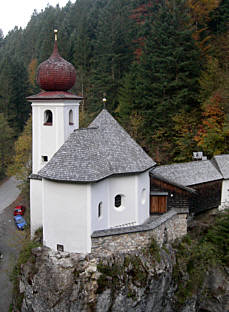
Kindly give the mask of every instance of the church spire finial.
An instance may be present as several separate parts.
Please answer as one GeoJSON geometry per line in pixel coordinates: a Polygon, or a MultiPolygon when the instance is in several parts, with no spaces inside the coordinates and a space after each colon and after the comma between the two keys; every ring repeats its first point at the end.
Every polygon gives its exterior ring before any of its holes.
{"type": "Polygon", "coordinates": [[[57,37],[58,31],[57,29],[54,29],[55,39],[55,41],[57,41],[57,37]]]}
{"type": "Polygon", "coordinates": [[[103,96],[103,99],[102,99],[104,107],[105,110],[106,107],[106,103],[107,99],[106,98],[106,94],[104,92],[103,96]]]}

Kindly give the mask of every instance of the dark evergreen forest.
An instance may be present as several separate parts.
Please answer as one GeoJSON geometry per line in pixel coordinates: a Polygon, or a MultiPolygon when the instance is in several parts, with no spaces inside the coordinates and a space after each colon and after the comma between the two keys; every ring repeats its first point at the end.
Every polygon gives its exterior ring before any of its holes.
{"type": "Polygon", "coordinates": [[[203,151],[207,156],[229,152],[229,0],[128,0],[76,0],[75,4],[70,2],[64,8],[48,6],[40,13],[34,12],[26,28],[22,29],[16,27],[4,38],[0,30],[0,127],[4,129],[0,134],[0,158],[1,164],[0,175],[4,174],[6,167],[14,152],[10,144],[6,144],[6,139],[12,141],[21,135],[31,112],[30,104],[26,100],[26,96],[39,92],[35,79],[38,64],[48,58],[52,52],[54,37],[53,32],[55,28],[59,30],[58,43],[60,54],[75,66],[77,71],[77,83],[72,91],[84,97],[81,107],[81,126],[85,126],[103,107],[102,97],[107,97],[106,107],[119,121],[124,127],[158,163],[164,163],[191,160],[193,151],[203,151]]]}

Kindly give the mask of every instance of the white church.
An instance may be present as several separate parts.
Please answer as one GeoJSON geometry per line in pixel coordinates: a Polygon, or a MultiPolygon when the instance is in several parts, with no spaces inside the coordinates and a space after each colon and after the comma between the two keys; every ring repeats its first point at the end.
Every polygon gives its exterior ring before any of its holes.
{"type": "Polygon", "coordinates": [[[59,55],[56,35],[54,49],[49,59],[39,65],[37,75],[37,81],[43,92],[27,98],[32,104],[33,133],[32,162],[32,173],[30,180],[31,236],[38,228],[43,227],[43,244],[52,249],[80,253],[91,253],[91,236],[94,231],[126,226],[143,224],[149,217],[149,209],[150,187],[149,170],[156,164],[106,110],[102,110],[92,123],[86,128],[79,129],[79,106],[82,98],[67,91],[74,85],[76,75],[74,67],[59,55]]]}

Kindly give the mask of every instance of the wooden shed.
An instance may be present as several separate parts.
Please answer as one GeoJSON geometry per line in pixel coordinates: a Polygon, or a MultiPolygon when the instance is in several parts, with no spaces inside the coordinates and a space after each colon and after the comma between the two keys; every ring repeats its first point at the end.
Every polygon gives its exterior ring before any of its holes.
{"type": "Polygon", "coordinates": [[[150,179],[150,214],[160,214],[164,213],[173,208],[180,209],[187,209],[191,210],[194,200],[192,199],[196,197],[196,190],[180,185],[161,176],[154,174],[151,170],[150,179]]]}
{"type": "Polygon", "coordinates": [[[162,191],[166,191],[169,193],[167,199],[167,210],[172,205],[179,207],[183,205],[189,208],[189,211],[195,214],[214,208],[217,208],[221,202],[222,175],[214,161],[208,160],[199,160],[201,161],[196,161],[166,165],[156,167],[151,170],[151,189],[155,184],[162,191]]]}

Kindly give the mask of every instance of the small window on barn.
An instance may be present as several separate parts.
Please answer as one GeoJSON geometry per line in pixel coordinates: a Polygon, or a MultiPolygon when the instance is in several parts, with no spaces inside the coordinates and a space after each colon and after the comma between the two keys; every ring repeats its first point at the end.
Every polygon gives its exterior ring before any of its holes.
{"type": "Polygon", "coordinates": [[[48,126],[52,126],[53,122],[53,115],[51,111],[50,110],[46,110],[44,113],[44,125],[48,126]]]}
{"type": "Polygon", "coordinates": [[[101,218],[102,216],[102,202],[100,202],[98,206],[98,218],[101,218]]]}
{"type": "Polygon", "coordinates": [[[114,203],[116,208],[117,208],[121,207],[122,203],[122,195],[119,194],[115,196],[115,202],[114,203]]]}
{"type": "Polygon", "coordinates": [[[71,109],[69,112],[69,125],[73,125],[74,124],[73,119],[73,112],[71,109]]]}

